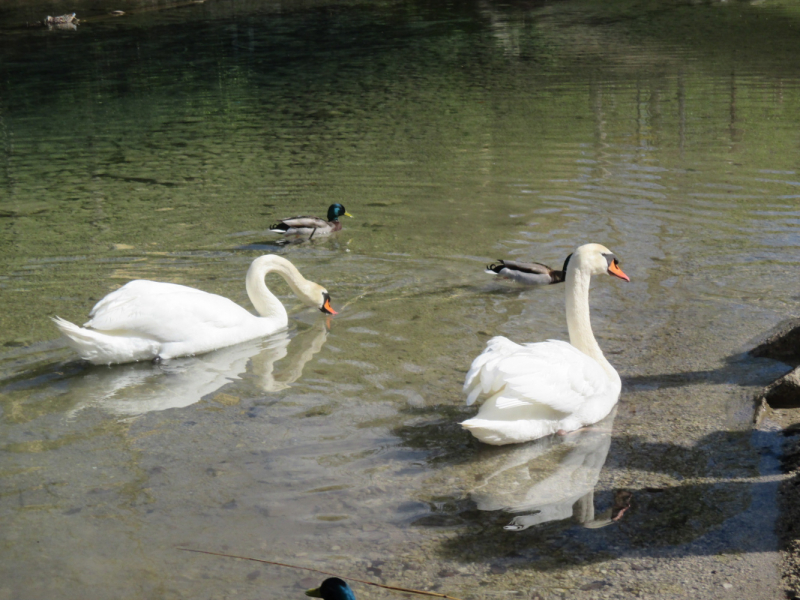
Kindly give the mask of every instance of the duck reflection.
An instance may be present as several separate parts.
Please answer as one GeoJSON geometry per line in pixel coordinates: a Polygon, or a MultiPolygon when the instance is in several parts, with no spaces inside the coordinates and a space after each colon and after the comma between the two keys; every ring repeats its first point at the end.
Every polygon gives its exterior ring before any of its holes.
{"type": "Polygon", "coordinates": [[[286,330],[266,338],[228,347],[199,356],[174,359],[159,364],[137,363],[106,368],[93,366],[85,375],[74,379],[72,392],[83,396],[82,402],[71,411],[71,415],[94,405],[119,416],[134,416],[153,411],[187,407],[234,381],[243,380],[264,392],[275,392],[285,389],[301,377],[305,365],[321,350],[327,339],[328,331],[324,320],[320,320],[311,328],[292,337],[286,330]],[[287,361],[275,364],[288,357],[287,361]]]}
{"type": "Polygon", "coordinates": [[[600,528],[620,519],[630,505],[630,492],[618,491],[615,495],[614,505],[600,515],[595,514],[594,491],[609,450],[616,408],[609,416],[592,427],[570,433],[562,437],[550,436],[511,450],[504,448],[490,448],[482,458],[479,467],[484,473],[480,485],[470,490],[469,494],[479,510],[490,511],[502,510],[512,513],[522,513],[512,519],[505,530],[519,531],[544,523],[573,517],[586,528],[600,528]]]}

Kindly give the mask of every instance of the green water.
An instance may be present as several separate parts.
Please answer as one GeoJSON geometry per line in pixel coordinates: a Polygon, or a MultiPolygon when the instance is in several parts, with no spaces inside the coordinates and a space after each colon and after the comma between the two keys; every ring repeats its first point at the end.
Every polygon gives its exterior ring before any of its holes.
{"type": "MultiPolygon", "coordinates": [[[[0,0],[0,440],[0,598],[287,598],[320,581],[316,575],[177,551],[179,545],[271,559],[413,587],[436,588],[463,598],[578,587],[621,562],[669,557],[749,556],[773,551],[774,485],[762,478],[774,468],[761,438],[749,432],[750,396],[785,367],[741,354],[760,333],[797,312],[799,262],[800,11],[790,2],[548,2],[527,4],[388,2],[215,2],[180,7],[143,3],[33,4],[0,0]],[[571,445],[484,449],[456,424],[472,414],[461,392],[464,374],[489,337],[500,333],[520,342],[566,337],[562,288],[524,289],[493,280],[482,268],[496,258],[534,259],[557,267],[578,244],[600,241],[616,253],[632,284],[602,278],[592,287],[593,325],[601,346],[624,379],[619,408],[606,433],[573,444],[588,466],[573,478],[580,495],[593,489],[597,517],[627,491],[634,501],[621,520],[601,529],[585,529],[564,498],[552,518],[512,531],[503,528],[537,503],[522,492],[568,465],[571,445]],[[51,315],[82,323],[95,301],[132,278],[148,278],[197,286],[249,306],[242,279],[252,258],[272,251],[287,257],[310,279],[328,287],[339,315],[330,320],[298,304],[282,281],[268,280],[292,315],[288,334],[170,364],[87,367],[57,337],[51,315]],[[336,201],[353,214],[340,233],[320,243],[280,247],[267,227],[283,216],[324,213],[336,201]],[[73,32],[19,25],[69,11],[84,19],[73,32]]],[[[654,576],[651,597],[680,597],[666,571],[654,576]]],[[[387,597],[361,587],[358,598],[387,597]]]]}

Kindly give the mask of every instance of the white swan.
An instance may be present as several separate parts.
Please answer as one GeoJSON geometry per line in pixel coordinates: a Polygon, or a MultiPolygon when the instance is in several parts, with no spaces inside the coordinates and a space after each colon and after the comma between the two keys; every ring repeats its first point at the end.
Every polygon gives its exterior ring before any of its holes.
{"type": "Polygon", "coordinates": [[[555,340],[519,345],[501,336],[491,339],[483,353],[474,360],[466,377],[464,390],[468,395],[467,404],[471,405],[481,393],[492,395],[482,404],[477,416],[460,423],[482,442],[495,445],[525,442],[558,432],[573,431],[603,419],[616,404],[621,390],[621,378],[604,356],[592,332],[589,309],[589,288],[592,275],[606,273],[630,281],[619,267],[616,257],[604,245],[588,244],[578,248],[570,260],[566,275],[566,312],[570,343],[555,340]]]}
{"type": "Polygon", "coordinates": [[[245,277],[247,293],[259,316],[254,315],[227,298],[181,285],[143,280],[132,281],[100,300],[91,311],[89,320],[82,328],[56,316],[53,321],[82,358],[96,364],[123,363],[157,358],[164,359],[199,354],[272,334],[286,327],[288,323],[288,315],[282,304],[269,290],[264,281],[266,274],[276,272],[283,277],[300,300],[329,314],[336,314],[331,306],[329,293],[322,287],[305,279],[289,261],[276,255],[266,255],[254,259],[245,277]]]}

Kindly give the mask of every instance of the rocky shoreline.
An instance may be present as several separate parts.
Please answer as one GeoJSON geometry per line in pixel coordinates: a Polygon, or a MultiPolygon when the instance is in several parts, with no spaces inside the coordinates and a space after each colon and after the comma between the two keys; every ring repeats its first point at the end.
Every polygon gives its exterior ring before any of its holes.
{"type": "Polygon", "coordinates": [[[766,387],[756,399],[756,407],[754,421],[756,425],[767,417],[779,426],[785,439],[781,454],[781,466],[789,476],[781,483],[778,494],[779,517],[776,526],[780,547],[782,584],[788,599],[800,599],[800,409],[800,339],[800,319],[792,319],[782,323],[761,342],[750,351],[751,356],[770,358],[786,363],[791,370],[766,387]]]}
{"type": "Polygon", "coordinates": [[[779,519],[776,526],[780,544],[782,584],[786,592],[786,597],[790,599],[800,598],[800,540],[797,535],[800,528],[800,415],[794,414],[796,422],[789,426],[784,432],[791,431],[791,437],[785,445],[782,460],[783,468],[792,475],[781,483],[778,496],[779,519]]]}

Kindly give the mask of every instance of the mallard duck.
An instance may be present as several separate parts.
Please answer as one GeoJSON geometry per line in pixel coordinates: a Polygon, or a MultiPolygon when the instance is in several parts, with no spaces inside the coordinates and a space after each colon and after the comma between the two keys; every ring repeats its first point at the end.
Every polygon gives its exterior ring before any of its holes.
{"type": "Polygon", "coordinates": [[[334,577],[324,580],[320,587],[306,591],[305,595],[310,597],[321,598],[325,600],[356,600],[355,595],[353,591],[346,582],[339,578],[334,577]]]}
{"type": "Polygon", "coordinates": [[[245,283],[248,295],[259,316],[254,315],[227,298],[182,285],[144,280],[132,281],[100,300],[90,312],[90,319],[82,328],[57,316],[52,320],[83,359],[95,364],[112,364],[154,359],[165,359],[202,353],[272,334],[286,327],[288,323],[287,311],[267,287],[263,278],[269,273],[275,272],[281,275],[301,301],[328,314],[336,314],[331,305],[330,296],[325,288],[304,278],[290,261],[275,255],[265,255],[255,259],[248,270],[245,283]]]}
{"type": "Polygon", "coordinates": [[[555,270],[541,263],[528,263],[498,259],[498,262],[486,266],[486,273],[496,275],[528,285],[544,285],[557,284],[564,281],[566,270],[572,254],[566,257],[562,270],[555,270]]]}
{"type": "Polygon", "coordinates": [[[486,349],[473,362],[465,380],[464,388],[469,406],[482,394],[490,394],[476,416],[460,423],[482,442],[495,445],[525,442],[556,433],[566,433],[597,422],[608,415],[617,402],[621,389],[621,380],[615,369],[605,358],[592,332],[589,308],[589,288],[592,275],[606,273],[630,282],[629,278],[620,268],[617,258],[604,245],[589,244],[579,247],[572,256],[566,275],[566,313],[570,342],[551,340],[520,345],[500,335],[488,341],[486,349]]]}
{"type": "Polygon", "coordinates": [[[342,204],[336,203],[329,207],[327,215],[327,221],[317,217],[311,216],[301,216],[284,219],[270,226],[270,231],[291,236],[306,237],[310,239],[321,236],[326,236],[342,229],[342,225],[339,221],[340,216],[353,217],[345,209],[342,204]]]}

